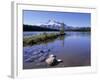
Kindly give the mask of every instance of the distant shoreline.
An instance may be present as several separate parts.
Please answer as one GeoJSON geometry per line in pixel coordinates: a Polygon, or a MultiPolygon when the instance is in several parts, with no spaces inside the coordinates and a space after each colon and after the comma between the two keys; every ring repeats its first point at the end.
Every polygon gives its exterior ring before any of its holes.
{"type": "MultiPolygon", "coordinates": [[[[46,27],[42,27],[34,25],[23,25],[23,31],[60,31],[60,30],[48,28],[46,27]]],[[[85,27],[79,28],[80,27],[73,29],[74,28],[66,29],[64,30],[67,31],[76,31],[79,32],[77,31],[82,32],[90,32],[91,30],[91,28],[89,27],[85,27]]]]}

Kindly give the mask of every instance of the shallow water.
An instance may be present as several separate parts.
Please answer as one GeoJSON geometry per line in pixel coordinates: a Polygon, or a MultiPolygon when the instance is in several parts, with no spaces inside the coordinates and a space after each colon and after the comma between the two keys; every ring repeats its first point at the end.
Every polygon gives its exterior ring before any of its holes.
{"type": "MultiPolygon", "coordinates": [[[[90,33],[88,32],[66,32],[67,35],[60,37],[54,40],[47,43],[42,43],[37,45],[24,47],[23,50],[24,57],[23,60],[23,68],[26,69],[42,68],[46,68],[59,67],[68,67],[83,66],[90,66],[91,64],[90,65],[91,61],[91,44],[90,33]],[[53,66],[49,66],[43,61],[41,61],[41,56],[42,58],[43,59],[49,55],[49,54],[53,54],[57,56],[57,58],[61,59],[62,61],[63,59],[63,62],[58,64],[59,65],[53,66]],[[50,49],[50,52],[42,53],[40,54],[39,52],[36,56],[34,52],[38,51],[39,49],[46,50],[46,49],[50,49]],[[34,55],[36,58],[35,57],[34,61],[28,62],[24,61],[26,60],[32,56],[34,55]]],[[[28,37],[33,35],[37,35],[43,32],[24,32],[24,37],[28,37]]]]}

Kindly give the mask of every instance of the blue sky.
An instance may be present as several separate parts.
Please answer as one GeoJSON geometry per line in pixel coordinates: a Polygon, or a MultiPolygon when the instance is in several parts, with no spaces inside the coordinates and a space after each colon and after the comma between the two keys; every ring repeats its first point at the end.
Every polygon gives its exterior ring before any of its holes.
{"type": "Polygon", "coordinates": [[[30,10],[24,10],[23,13],[23,23],[25,24],[34,25],[39,24],[43,24],[47,22],[49,21],[47,20],[53,20],[61,22],[63,22],[67,25],[75,27],[90,27],[91,25],[91,14],[89,13],[82,13],[68,12],[61,12],[47,11],[36,11],[32,10],[34,11],[30,10]]]}

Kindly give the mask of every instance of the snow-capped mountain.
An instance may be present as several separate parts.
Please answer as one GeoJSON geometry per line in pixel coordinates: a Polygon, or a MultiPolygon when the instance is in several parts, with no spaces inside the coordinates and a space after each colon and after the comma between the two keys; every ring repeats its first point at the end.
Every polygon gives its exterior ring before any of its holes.
{"type": "Polygon", "coordinates": [[[54,20],[48,20],[47,22],[41,25],[41,27],[45,27],[55,29],[59,29],[60,31],[62,23],[54,20]]]}
{"type": "Polygon", "coordinates": [[[46,24],[47,25],[56,25],[60,26],[62,25],[58,22],[53,20],[49,20],[46,24]]]}

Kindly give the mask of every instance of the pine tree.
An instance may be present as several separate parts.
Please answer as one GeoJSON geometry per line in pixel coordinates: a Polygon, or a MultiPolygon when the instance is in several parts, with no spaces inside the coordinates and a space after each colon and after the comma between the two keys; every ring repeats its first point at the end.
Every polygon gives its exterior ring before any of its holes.
{"type": "Polygon", "coordinates": [[[65,25],[66,24],[62,23],[61,26],[60,34],[65,34],[65,27],[64,29],[65,25]]]}

